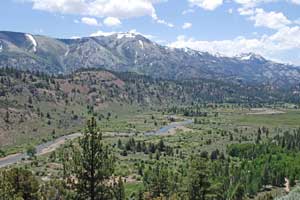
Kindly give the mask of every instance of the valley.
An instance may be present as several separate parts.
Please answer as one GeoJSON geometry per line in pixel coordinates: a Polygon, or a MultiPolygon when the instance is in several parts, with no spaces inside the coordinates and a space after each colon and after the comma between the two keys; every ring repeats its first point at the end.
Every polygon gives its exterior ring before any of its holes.
{"type": "MultiPolygon", "coordinates": [[[[128,120],[128,116],[124,116],[116,112],[120,118],[109,122],[114,124],[112,127],[102,126],[108,122],[99,121],[99,126],[106,127],[107,132],[103,132],[104,141],[113,147],[114,151],[117,155],[119,160],[116,170],[116,175],[124,177],[126,196],[132,198],[139,193],[139,190],[143,188],[143,176],[139,173],[141,161],[145,165],[151,165],[157,162],[166,162],[174,168],[184,166],[186,162],[191,154],[200,154],[204,156],[206,151],[208,156],[216,151],[221,152],[216,155],[227,157],[228,153],[227,147],[232,144],[255,144],[258,136],[257,130],[263,127],[264,130],[268,130],[269,134],[265,133],[261,135],[261,140],[266,141],[271,138],[286,131],[291,132],[296,131],[299,126],[299,121],[295,121],[286,125],[286,121],[292,121],[293,115],[300,115],[300,110],[293,108],[284,108],[286,114],[261,115],[259,124],[248,113],[250,109],[237,107],[232,105],[218,105],[218,107],[206,108],[201,109],[203,112],[207,112],[207,116],[195,117],[188,117],[181,113],[176,113],[168,111],[148,111],[143,114],[134,114],[131,118],[133,125],[141,126],[139,120],[143,123],[155,123],[155,121],[164,120],[168,123],[172,123],[173,119],[169,116],[176,117],[176,121],[181,121],[185,118],[190,118],[195,123],[177,124],[186,127],[185,129],[177,129],[173,134],[166,134],[173,126],[167,126],[160,129],[156,132],[148,133],[140,132],[132,133],[118,128],[120,132],[113,132],[118,124],[121,126],[123,120],[128,120]],[[160,141],[164,141],[164,145],[173,149],[173,153],[169,155],[167,152],[163,153],[153,152],[143,153],[143,150],[134,149],[138,143],[156,144],[160,141]],[[277,120],[276,125],[268,124],[270,117],[277,120]],[[134,139],[134,144],[127,144],[134,139]],[[235,119],[240,118],[240,121],[235,119]],[[215,113],[218,113],[217,117],[215,113]]],[[[63,147],[59,145],[55,151],[50,151],[41,155],[37,147],[36,157],[24,160],[18,163],[17,166],[31,169],[42,180],[46,180],[60,177],[62,172],[62,167],[63,161],[59,159],[61,154],[68,152],[69,146],[73,143],[70,139],[63,147]]],[[[266,194],[278,195],[284,195],[284,189],[279,187],[274,187],[271,191],[258,194],[262,199],[266,194]]]]}
{"type": "Polygon", "coordinates": [[[0,32],[0,39],[2,50],[0,54],[0,194],[6,200],[23,199],[38,200],[42,199],[57,200],[82,199],[87,198],[86,187],[92,188],[92,184],[104,193],[93,191],[99,195],[107,195],[104,200],[199,200],[228,200],[266,200],[297,197],[300,184],[300,104],[299,69],[295,66],[275,63],[255,54],[244,55],[243,57],[223,57],[187,49],[173,49],[156,44],[140,35],[129,33],[123,33],[77,39],[59,39],[13,32],[0,32]]]}
{"type": "MultiPolygon", "coordinates": [[[[171,196],[175,199],[188,199],[190,181],[198,181],[191,178],[190,169],[194,175],[207,169],[209,187],[214,191],[225,190],[217,199],[232,197],[238,200],[236,188],[242,183],[244,199],[264,200],[269,198],[282,197],[286,194],[284,188],[285,181],[281,177],[287,178],[291,183],[291,190],[297,190],[299,177],[298,141],[300,108],[296,102],[287,102],[286,98],[291,99],[288,92],[282,93],[249,87],[245,90],[240,89],[244,85],[235,85],[231,87],[234,91],[227,94],[226,84],[211,90],[216,82],[197,82],[198,86],[194,84],[191,89],[188,82],[160,81],[136,74],[118,73],[100,70],[93,70],[77,72],[70,76],[58,77],[20,71],[12,69],[3,69],[1,73],[1,87],[5,89],[1,98],[1,149],[0,167],[7,170],[17,168],[29,170],[40,184],[67,199],[64,194],[72,195],[71,188],[61,188],[66,168],[73,151],[84,137],[85,124],[88,119],[95,118],[103,137],[102,142],[109,146],[116,157],[116,162],[113,177],[123,177],[125,195],[126,199],[138,199],[141,195],[146,199],[156,199],[160,196],[171,196]],[[267,166],[260,163],[268,163],[269,179],[257,179],[267,166]],[[208,167],[196,172],[192,165],[201,163],[208,167]],[[246,99],[234,97],[238,90],[245,93],[246,99]],[[219,179],[219,173],[233,181],[228,186],[227,179],[219,179]],[[284,171],[282,166],[289,166],[289,171],[284,171]],[[210,96],[211,92],[224,94],[210,96]],[[253,174],[241,175],[250,170],[253,174]],[[277,97],[276,103],[271,102],[277,97]],[[8,110],[9,115],[8,120],[6,114],[8,110]],[[202,160],[194,163],[195,159],[202,160]],[[263,97],[268,96],[270,101],[263,97]],[[254,158],[247,157],[253,154],[254,158]]],[[[54,197],[49,193],[45,193],[49,199],[54,197]]]]}

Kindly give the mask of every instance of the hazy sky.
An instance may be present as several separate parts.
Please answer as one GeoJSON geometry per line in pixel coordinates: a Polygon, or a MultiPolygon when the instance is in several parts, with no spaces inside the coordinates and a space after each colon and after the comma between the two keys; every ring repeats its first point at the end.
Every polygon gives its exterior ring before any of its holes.
{"type": "Polygon", "coordinates": [[[177,47],[189,47],[193,49],[232,56],[248,52],[253,52],[274,60],[300,65],[300,0],[0,0],[0,29],[4,30],[25,32],[63,38],[81,37],[93,35],[103,35],[113,32],[126,32],[130,31],[139,33],[161,44],[177,47]]]}

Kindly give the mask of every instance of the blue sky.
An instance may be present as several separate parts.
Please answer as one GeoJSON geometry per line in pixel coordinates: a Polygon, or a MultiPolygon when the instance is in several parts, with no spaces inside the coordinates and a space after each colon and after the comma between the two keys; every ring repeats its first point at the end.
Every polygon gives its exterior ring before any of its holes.
{"type": "Polygon", "coordinates": [[[300,0],[1,0],[0,5],[0,30],[17,31],[44,35],[61,38],[83,37],[93,35],[103,35],[114,32],[122,32],[133,31],[140,33],[161,44],[179,48],[188,47],[193,49],[231,56],[249,52],[253,52],[277,61],[300,65],[300,0]]]}

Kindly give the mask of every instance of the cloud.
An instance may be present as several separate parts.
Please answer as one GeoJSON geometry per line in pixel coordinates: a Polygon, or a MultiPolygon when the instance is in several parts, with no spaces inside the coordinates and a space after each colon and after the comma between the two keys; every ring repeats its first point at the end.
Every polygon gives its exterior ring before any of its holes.
{"type": "Polygon", "coordinates": [[[269,3],[277,1],[278,0],[234,0],[236,3],[240,4],[244,7],[249,8],[258,6],[260,4],[265,3],[269,3]]]}
{"type": "Polygon", "coordinates": [[[194,9],[186,9],[188,10],[183,10],[182,13],[182,15],[186,15],[192,13],[196,12],[195,11],[194,9]]]}
{"type": "Polygon", "coordinates": [[[300,0],[291,0],[291,2],[295,4],[300,5],[300,0]]]}
{"type": "Polygon", "coordinates": [[[275,47],[275,49],[285,50],[298,49],[298,53],[300,49],[300,26],[295,26],[293,27],[286,27],[280,30],[274,34],[269,37],[268,39],[273,43],[273,47],[275,47]]]}
{"type": "Polygon", "coordinates": [[[133,29],[128,32],[131,33],[138,35],[141,35],[147,38],[152,40],[156,38],[157,37],[149,34],[146,34],[139,32],[135,29],[133,29]]]}
{"type": "Polygon", "coordinates": [[[264,27],[277,30],[288,26],[294,23],[296,23],[296,21],[294,22],[290,21],[282,12],[273,12],[275,11],[267,12],[261,8],[241,7],[242,8],[238,8],[238,10],[239,14],[243,16],[248,16],[249,21],[253,21],[255,26],[258,27],[264,27]]]}
{"type": "Polygon", "coordinates": [[[239,14],[243,16],[254,15],[254,9],[246,7],[240,7],[242,8],[238,8],[238,10],[239,14]]]}
{"type": "Polygon", "coordinates": [[[154,5],[160,3],[168,1],[166,0],[26,0],[26,2],[31,2],[33,9],[39,10],[56,13],[82,15],[96,17],[113,17],[119,19],[125,19],[144,16],[149,16],[153,18],[157,23],[167,25],[165,26],[174,27],[174,25],[163,20],[158,18],[155,11],[154,5]]]}
{"type": "Polygon", "coordinates": [[[294,23],[300,25],[300,18],[299,18],[295,20],[294,19],[294,23]]]}
{"type": "Polygon", "coordinates": [[[294,4],[300,5],[300,0],[235,0],[233,1],[243,6],[244,7],[250,8],[251,7],[256,7],[261,4],[272,3],[283,1],[294,4]]]}
{"type": "Polygon", "coordinates": [[[164,21],[166,20],[159,19],[157,15],[155,14],[153,14],[152,17],[156,23],[165,25],[171,28],[174,28],[175,27],[174,24],[164,21]]]}
{"type": "Polygon", "coordinates": [[[209,41],[196,40],[192,38],[188,38],[183,35],[180,35],[175,42],[169,44],[168,46],[176,48],[183,48],[187,47],[192,49],[201,51],[205,51],[216,54],[216,53],[220,53],[228,56],[232,56],[238,54],[242,52],[251,52],[255,47],[259,46],[260,42],[258,39],[247,39],[243,37],[238,37],[232,40],[209,41]]]}
{"type": "Polygon", "coordinates": [[[120,26],[121,25],[121,21],[117,18],[113,17],[108,17],[104,19],[103,22],[106,26],[111,26],[109,27],[116,26],[120,26]]]}
{"type": "Polygon", "coordinates": [[[266,12],[262,9],[261,8],[257,8],[249,19],[255,22],[255,26],[258,27],[266,27],[272,29],[280,29],[286,27],[286,26],[291,24],[292,22],[289,20],[287,18],[283,13],[279,12],[266,12]]]}
{"type": "Polygon", "coordinates": [[[33,9],[41,10],[45,11],[62,13],[67,14],[76,14],[93,16],[100,17],[114,17],[122,19],[123,18],[127,18],[143,16],[147,15],[151,16],[156,12],[152,4],[161,2],[162,1],[144,0],[54,0],[30,0],[33,4],[33,9]]]}
{"type": "Polygon", "coordinates": [[[81,23],[82,23],[92,26],[99,26],[98,21],[94,18],[85,17],[81,18],[81,23]]]}
{"type": "Polygon", "coordinates": [[[175,27],[174,24],[164,21],[166,20],[159,19],[154,20],[159,24],[162,24],[167,26],[171,28],[174,28],[175,27]]]}
{"type": "Polygon", "coordinates": [[[200,7],[206,10],[215,10],[215,9],[223,4],[223,0],[187,0],[189,1],[191,5],[200,7]]]}
{"type": "Polygon", "coordinates": [[[187,22],[182,25],[182,29],[188,29],[192,27],[192,23],[187,22]]]}
{"type": "Polygon", "coordinates": [[[240,36],[235,38],[231,40],[218,40],[214,41],[196,40],[193,38],[188,38],[184,36],[178,36],[176,41],[167,45],[175,48],[183,48],[187,47],[193,49],[201,51],[206,51],[214,54],[219,53],[228,56],[233,56],[238,55],[242,53],[247,53],[252,52],[263,55],[264,57],[275,60],[279,59],[285,62],[291,62],[295,64],[300,65],[300,55],[296,53],[300,51],[300,26],[295,26],[293,27],[285,27],[279,30],[275,33],[271,35],[264,35],[260,37],[252,38],[247,38],[240,36]]]}

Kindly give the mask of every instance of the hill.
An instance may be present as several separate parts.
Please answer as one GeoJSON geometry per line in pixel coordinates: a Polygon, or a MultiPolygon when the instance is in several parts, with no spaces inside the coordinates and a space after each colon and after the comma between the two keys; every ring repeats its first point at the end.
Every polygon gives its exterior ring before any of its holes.
{"type": "Polygon", "coordinates": [[[92,114],[101,118],[105,108],[112,108],[117,107],[123,109],[128,107],[151,108],[170,107],[174,105],[186,105],[210,103],[238,103],[256,106],[266,103],[279,102],[299,102],[299,98],[295,92],[300,90],[296,88],[289,90],[281,90],[275,89],[269,86],[250,86],[205,79],[179,81],[156,79],[134,73],[124,72],[119,73],[102,70],[81,70],[65,76],[51,76],[40,73],[30,73],[9,68],[0,69],[0,135],[1,139],[0,145],[7,145],[34,140],[38,138],[51,137],[51,133],[56,132],[58,135],[62,129],[65,133],[75,131],[83,124],[87,116],[92,114]]]}

